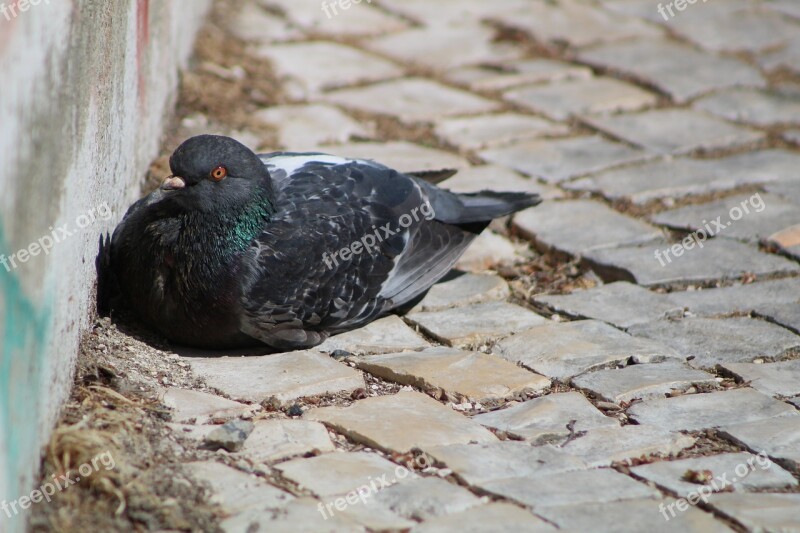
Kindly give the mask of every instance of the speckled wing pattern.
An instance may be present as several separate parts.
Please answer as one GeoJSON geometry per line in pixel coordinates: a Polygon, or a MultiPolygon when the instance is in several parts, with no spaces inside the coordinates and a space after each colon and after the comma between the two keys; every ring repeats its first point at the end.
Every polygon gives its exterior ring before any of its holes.
{"type": "Polygon", "coordinates": [[[457,195],[427,186],[422,182],[371,161],[346,159],[320,154],[274,153],[260,156],[273,178],[276,214],[250,249],[253,276],[245,291],[241,331],[279,349],[293,349],[317,344],[329,335],[361,325],[417,296],[449,270],[476,234],[442,221],[429,210],[421,213],[420,208],[424,202],[447,211],[457,195]],[[356,243],[369,241],[368,235],[375,237],[376,245],[343,259],[337,252],[356,243]]]}

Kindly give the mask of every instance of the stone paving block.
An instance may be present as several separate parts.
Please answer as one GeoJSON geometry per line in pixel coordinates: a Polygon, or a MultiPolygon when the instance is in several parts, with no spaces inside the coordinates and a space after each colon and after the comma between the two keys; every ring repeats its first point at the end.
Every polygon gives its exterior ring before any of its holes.
{"type": "Polygon", "coordinates": [[[275,466],[286,478],[309,490],[317,496],[324,497],[346,494],[383,477],[389,482],[407,482],[411,480],[410,476],[403,477],[396,475],[403,468],[375,453],[361,452],[345,452],[343,453],[329,453],[310,458],[300,458],[281,463],[275,466]]]}
{"type": "Polygon", "coordinates": [[[532,110],[554,120],[563,121],[573,116],[621,111],[635,111],[654,105],[658,98],[653,94],[628,83],[611,78],[598,77],[582,80],[575,80],[513,89],[503,95],[506,100],[532,110]]]}
{"type": "MultiPolygon", "coordinates": [[[[664,15],[660,14],[657,9],[653,9],[652,3],[648,0],[601,0],[601,5],[610,11],[645,19],[660,24],[673,20],[669,19],[665,20],[664,15]]],[[[738,10],[748,6],[750,0],[727,0],[724,3],[712,4],[718,11],[731,10],[738,10]]],[[[664,5],[665,13],[669,14],[664,5]]],[[[679,17],[678,21],[682,20],[679,17]]]]}
{"type": "Polygon", "coordinates": [[[775,50],[764,52],[756,56],[755,60],[761,68],[769,71],[784,68],[795,73],[800,72],[800,66],[797,61],[797,57],[800,57],[800,35],[795,35],[782,45],[775,50]]]}
{"type": "Polygon", "coordinates": [[[800,4],[798,4],[792,0],[770,0],[766,7],[774,11],[786,14],[796,19],[800,19],[800,4]]]}
{"type": "Polygon", "coordinates": [[[800,337],[779,326],[760,320],[745,317],[717,318],[687,318],[680,320],[663,320],[631,327],[628,332],[635,336],[648,338],[671,347],[688,360],[690,365],[697,368],[712,367],[717,364],[752,362],[759,358],[779,358],[788,352],[800,348],[800,337]]]}
{"type": "Polygon", "coordinates": [[[259,408],[233,401],[211,394],[192,390],[170,387],[159,394],[159,400],[162,404],[171,409],[172,422],[192,422],[198,424],[204,424],[214,419],[229,419],[239,417],[248,413],[252,413],[259,408]]]}
{"type": "Polygon", "coordinates": [[[604,170],[611,167],[644,160],[653,156],[647,152],[629,147],[623,144],[610,142],[599,136],[585,136],[558,140],[543,140],[522,142],[505,147],[483,150],[477,155],[489,162],[508,166],[525,174],[542,179],[550,183],[556,183],[587,174],[604,170]]]}
{"type": "Polygon", "coordinates": [[[800,358],[783,362],[757,364],[751,363],[724,363],[719,366],[733,374],[743,381],[748,382],[750,386],[759,391],[772,396],[793,396],[800,395],[800,358]]]}
{"type": "Polygon", "coordinates": [[[331,359],[327,356],[309,351],[298,351],[278,354],[261,356],[204,358],[184,358],[190,364],[195,375],[205,380],[208,385],[217,389],[232,398],[259,403],[264,400],[273,397],[280,402],[287,402],[301,397],[340,392],[348,392],[364,387],[363,377],[356,371],[331,359]]]}
{"type": "Polygon", "coordinates": [[[797,511],[800,506],[800,494],[754,494],[729,493],[716,495],[712,506],[725,515],[741,523],[750,531],[770,531],[791,532],[800,531],[800,515],[797,511]]]}
{"type": "Polygon", "coordinates": [[[704,487],[712,492],[707,498],[713,504],[718,492],[724,490],[738,492],[756,492],[768,489],[777,489],[797,485],[798,481],[788,472],[772,462],[767,456],[741,452],[671,461],[663,461],[634,467],[630,470],[637,476],[642,477],[684,498],[704,487]],[[688,471],[702,472],[708,470],[711,474],[711,479],[704,483],[686,481],[685,476],[688,471]]]}
{"type": "Polygon", "coordinates": [[[423,299],[413,308],[410,312],[431,311],[438,311],[454,307],[496,301],[505,301],[510,295],[510,290],[506,281],[502,278],[493,274],[477,274],[467,273],[448,280],[440,282],[432,286],[423,299]]]}
{"type": "Polygon", "coordinates": [[[357,441],[386,451],[407,452],[413,448],[462,443],[495,441],[497,437],[477,423],[459,414],[424,394],[410,391],[402,391],[394,395],[373,397],[358,401],[348,407],[326,407],[306,411],[304,418],[320,421],[357,441]]]}
{"type": "Polygon", "coordinates": [[[476,21],[447,27],[437,26],[416,28],[374,39],[365,43],[365,47],[402,62],[418,65],[439,71],[455,67],[478,64],[493,61],[518,58],[523,53],[521,49],[506,42],[493,42],[495,30],[476,21]]]}
{"type": "Polygon", "coordinates": [[[258,56],[270,60],[278,76],[288,81],[286,89],[298,99],[312,97],[325,90],[348,85],[386,79],[400,76],[403,72],[399,67],[386,60],[352,47],[336,43],[323,41],[264,45],[254,51],[258,56]]]}
{"type": "Polygon", "coordinates": [[[563,198],[563,192],[556,187],[543,184],[532,178],[525,177],[507,167],[492,164],[475,166],[461,170],[454,176],[440,183],[440,187],[456,192],[476,192],[489,189],[501,191],[534,193],[545,199],[563,198]]]}
{"type": "Polygon", "coordinates": [[[800,260],[800,224],[795,224],[777,232],[771,235],[767,239],[768,245],[774,247],[783,254],[796,260],[800,260]]]}
{"type": "Polygon", "coordinates": [[[510,399],[525,392],[540,392],[550,387],[550,380],[544,377],[526,370],[498,357],[479,352],[466,352],[450,348],[439,347],[417,352],[411,352],[373,356],[356,361],[358,368],[375,375],[391,381],[420,388],[427,391],[444,391],[449,396],[482,403],[494,400],[510,399]]]}
{"type": "MultiPolygon", "coordinates": [[[[497,11],[497,6],[489,4],[482,0],[442,0],[432,3],[427,0],[385,0],[381,5],[393,12],[414,20],[421,25],[441,27],[445,27],[474,22],[485,18],[497,11]]],[[[507,0],[504,4],[504,8],[508,9],[525,7],[529,4],[528,0],[507,0]]]]}
{"type": "Polygon", "coordinates": [[[380,35],[405,29],[408,25],[399,18],[392,16],[370,5],[366,2],[353,2],[348,10],[343,10],[344,4],[334,3],[321,5],[309,2],[298,2],[294,0],[258,0],[262,5],[278,9],[286,15],[292,22],[306,30],[321,33],[339,36],[361,36],[380,35]]]}
{"type": "Polygon", "coordinates": [[[644,286],[694,283],[737,279],[746,274],[765,276],[776,274],[793,273],[799,270],[796,263],[779,256],[760,252],[757,247],[729,239],[711,239],[705,242],[702,249],[665,241],[657,241],[643,245],[591,250],[585,253],[584,257],[598,275],[606,282],[622,280],[633,281],[644,286]],[[676,249],[682,254],[676,257],[676,249]]]}
{"type": "Polygon", "coordinates": [[[720,428],[720,432],[726,437],[756,453],[764,452],[772,459],[780,462],[782,466],[796,473],[800,473],[800,417],[789,416],[778,420],[767,419],[741,423],[734,421],[720,428]]]}
{"type": "Polygon", "coordinates": [[[675,517],[669,514],[669,504],[675,509],[675,500],[668,498],[658,501],[647,499],[637,499],[606,503],[589,503],[578,505],[568,505],[543,508],[536,511],[563,530],[570,531],[613,531],[617,533],[641,533],[644,526],[649,533],[730,533],[734,532],[723,522],[715,519],[713,515],[690,506],[683,512],[675,511],[675,517]],[[669,521],[664,519],[659,509],[663,509],[669,521]]]}
{"type": "Polygon", "coordinates": [[[538,444],[563,441],[573,433],[601,427],[618,426],[618,421],[601,413],[579,392],[567,392],[550,394],[491,412],[474,416],[472,419],[482,424],[538,444]]]}
{"type": "Polygon", "coordinates": [[[609,12],[588,4],[579,0],[563,0],[556,4],[545,2],[530,3],[521,9],[506,9],[498,10],[489,17],[512,27],[519,28],[531,33],[541,40],[570,43],[573,47],[582,47],[598,43],[642,37],[660,36],[663,32],[658,28],[635,18],[609,12]]]}
{"type": "Polygon", "coordinates": [[[343,145],[323,145],[318,148],[323,151],[337,154],[351,158],[373,160],[402,172],[449,169],[465,169],[469,167],[469,162],[462,157],[440,150],[434,149],[403,141],[393,141],[391,142],[367,142],[347,143],[343,145]]]}
{"type": "Polygon", "coordinates": [[[232,19],[227,25],[229,30],[243,40],[261,44],[267,44],[300,38],[304,35],[301,30],[291,23],[266,11],[255,3],[244,3],[232,19]]]}
{"type": "Polygon", "coordinates": [[[775,91],[739,88],[725,91],[707,96],[695,102],[692,107],[709,112],[726,119],[765,127],[781,124],[800,124],[800,99],[797,94],[793,94],[787,91],[775,91]]]}
{"type": "Polygon", "coordinates": [[[795,302],[800,294],[800,278],[783,278],[785,279],[769,280],[753,283],[733,285],[726,287],[671,292],[665,296],[676,306],[685,309],[694,315],[701,316],[711,316],[720,314],[739,313],[749,313],[770,304],[790,304],[795,302]]]}
{"type": "Polygon", "coordinates": [[[467,85],[471,90],[482,91],[500,91],[523,85],[540,83],[592,78],[592,71],[585,67],[548,59],[523,59],[509,61],[493,62],[491,66],[483,66],[461,67],[450,70],[443,74],[448,81],[458,84],[467,85]]]}
{"type": "Polygon", "coordinates": [[[748,194],[734,196],[703,204],[695,204],[661,212],[651,216],[650,220],[655,224],[688,231],[696,231],[703,230],[705,233],[752,242],[764,240],[774,233],[792,225],[800,223],[800,206],[784,199],[780,196],[757,192],[748,194]]]}
{"type": "Polygon", "coordinates": [[[565,125],[552,123],[540,118],[510,112],[497,114],[450,118],[438,121],[435,127],[436,134],[447,142],[463,149],[473,150],[502,145],[524,140],[547,136],[563,135],[569,132],[569,128],[565,125]]]}
{"type": "Polygon", "coordinates": [[[547,323],[546,319],[522,307],[506,302],[487,302],[439,311],[420,312],[407,315],[407,319],[417,325],[427,334],[447,345],[460,347],[480,344],[492,339],[517,333],[547,323]]]}
{"type": "Polygon", "coordinates": [[[512,264],[521,262],[525,260],[524,247],[516,245],[507,238],[492,231],[486,230],[473,240],[473,241],[455,264],[455,268],[468,271],[479,271],[488,269],[500,264],[512,264]]]}
{"type": "Polygon", "coordinates": [[[712,90],[738,86],[761,87],[767,85],[758,70],[735,58],[719,56],[697,50],[687,45],[664,39],[641,39],[630,41],[606,44],[579,52],[579,58],[586,63],[607,68],[633,76],[660,89],[670,95],[678,104],[712,90]]]}
{"type": "Polygon", "coordinates": [[[276,106],[263,109],[254,114],[253,118],[273,127],[278,131],[279,142],[283,148],[295,151],[314,150],[317,146],[328,143],[345,143],[355,136],[362,137],[368,137],[373,133],[335,107],[323,104],[312,104],[310,105],[292,105],[276,106]]]}
{"type": "Polygon", "coordinates": [[[361,328],[330,337],[326,341],[314,348],[314,350],[326,353],[331,353],[337,350],[341,350],[355,354],[368,354],[389,353],[407,350],[419,350],[430,347],[432,345],[416,334],[398,315],[390,315],[384,318],[372,322],[361,328]]]}
{"type": "Polygon", "coordinates": [[[796,204],[800,204],[800,180],[794,180],[792,181],[787,180],[778,182],[768,183],[764,185],[764,189],[769,193],[777,194],[787,199],[796,204]]]}
{"type": "Polygon", "coordinates": [[[295,533],[299,531],[334,533],[354,533],[367,532],[366,528],[358,523],[349,516],[335,511],[333,515],[323,515],[319,509],[319,501],[312,498],[304,497],[295,499],[277,512],[272,513],[250,510],[232,516],[221,521],[220,526],[225,533],[250,533],[258,531],[268,531],[272,533],[295,533]]]}
{"type": "MultiPolygon", "coordinates": [[[[599,192],[611,199],[628,199],[639,205],[658,199],[670,198],[676,199],[692,195],[704,195],[728,190],[750,184],[765,184],[768,191],[772,192],[772,187],[789,191],[791,181],[777,181],[796,177],[800,162],[800,155],[784,150],[763,150],[710,160],[699,160],[683,158],[650,162],[640,165],[610,170],[563,184],[565,189],[599,192]]],[[[794,203],[800,203],[796,198],[794,203]]]]}
{"type": "Polygon", "coordinates": [[[165,424],[180,438],[186,438],[198,442],[202,442],[213,431],[219,427],[218,425],[199,425],[176,423],[169,423],[165,424]]]}
{"type": "Polygon", "coordinates": [[[471,508],[463,512],[449,515],[428,520],[412,529],[410,533],[449,533],[453,531],[458,531],[464,533],[477,533],[489,531],[497,533],[544,533],[557,531],[552,525],[515,505],[503,502],[494,502],[489,504],[471,508]]]}
{"type": "Polygon", "coordinates": [[[367,86],[330,92],[324,97],[328,101],[349,108],[367,112],[392,116],[404,122],[429,122],[439,118],[460,114],[467,114],[489,112],[498,108],[498,104],[487,99],[462,90],[448,87],[424,78],[406,78],[399,80],[384,82],[367,86]]]}
{"type": "Polygon", "coordinates": [[[787,419],[798,416],[798,412],[793,407],[747,387],[726,391],[678,396],[671,398],[649,400],[635,404],[628,409],[628,415],[640,424],[648,424],[671,431],[692,431],[772,418],[775,424],[785,424],[787,419]]]}
{"type": "Polygon", "coordinates": [[[565,444],[561,449],[567,453],[583,460],[591,467],[598,467],[609,466],[615,462],[625,462],[645,456],[655,455],[668,456],[674,455],[687,448],[691,447],[696,441],[694,437],[648,425],[631,425],[598,428],[590,430],[584,435],[565,444]]]}
{"type": "Polygon", "coordinates": [[[473,507],[480,506],[483,502],[479,498],[466,489],[437,477],[415,478],[403,484],[396,484],[382,490],[375,495],[376,502],[387,507],[396,514],[411,520],[424,520],[461,512],[473,507]]]}
{"type": "Polygon", "coordinates": [[[197,479],[210,485],[214,495],[211,499],[219,504],[227,514],[234,514],[250,509],[262,511],[281,508],[294,499],[291,495],[269,484],[259,477],[241,471],[223,464],[212,461],[200,461],[184,464],[188,471],[197,479]]]}
{"type": "Polygon", "coordinates": [[[567,295],[546,295],[533,297],[536,302],[545,304],[559,313],[580,318],[590,318],[600,320],[624,329],[636,324],[644,323],[661,318],[680,307],[668,300],[666,296],[624,281],[620,281],[583,290],[576,290],[567,295]]]}
{"type": "Polygon", "coordinates": [[[327,430],[322,424],[301,420],[273,419],[255,421],[253,430],[247,439],[238,455],[246,457],[255,462],[272,462],[313,452],[322,453],[331,452],[335,449],[327,430]]]}
{"type": "MultiPolygon", "coordinates": [[[[609,469],[592,469],[543,475],[534,477],[506,479],[483,484],[482,488],[487,491],[516,501],[530,507],[537,513],[549,507],[565,505],[579,505],[641,499],[659,500],[662,496],[657,490],[616,471],[609,469]]],[[[652,505],[657,508],[656,502],[652,505]]]]}
{"type": "Polygon", "coordinates": [[[644,364],[630,365],[622,369],[602,370],[592,372],[573,378],[572,385],[593,393],[604,400],[616,403],[629,402],[634,399],[648,399],[661,398],[673,391],[684,391],[696,384],[707,386],[716,386],[715,376],[706,372],[694,369],[676,361],[670,361],[658,364],[644,364]]]}
{"type": "Polygon", "coordinates": [[[522,477],[534,477],[546,474],[586,469],[587,465],[584,461],[553,446],[533,446],[526,442],[508,440],[484,444],[464,444],[427,448],[425,452],[438,462],[445,464],[462,481],[473,486],[503,479],[522,477]]]}
{"type": "Polygon", "coordinates": [[[584,121],[594,128],[620,139],[658,153],[676,155],[689,153],[698,150],[710,150],[732,148],[752,144],[765,138],[764,133],[731,124],[707,114],[685,109],[661,109],[632,114],[605,116],[584,117],[584,121]]]}
{"type": "Polygon", "coordinates": [[[780,303],[771,303],[757,306],[755,310],[758,315],[769,319],[769,321],[780,325],[799,335],[800,335],[800,294],[794,302],[780,303]]]}
{"type": "MultiPolygon", "coordinates": [[[[364,503],[360,498],[355,500],[355,504],[348,504],[342,512],[346,517],[367,527],[369,531],[405,531],[415,526],[416,522],[409,520],[398,515],[381,503],[372,498],[373,492],[364,493],[364,503]]],[[[354,498],[353,492],[333,498],[329,498],[325,505],[331,505],[332,512],[337,512],[335,505],[337,500],[347,502],[347,497],[354,498]]]]}
{"type": "Polygon", "coordinates": [[[662,232],[657,228],[633,218],[623,215],[601,203],[593,200],[567,200],[555,202],[546,202],[534,208],[524,210],[516,214],[513,220],[515,227],[525,236],[534,240],[542,247],[553,248],[574,255],[581,255],[585,252],[593,249],[648,242],[662,237],[662,232]]]}
{"type": "Polygon", "coordinates": [[[547,324],[499,341],[492,349],[495,353],[511,361],[521,363],[534,371],[549,377],[564,380],[587,371],[627,364],[629,360],[640,363],[659,362],[669,359],[679,359],[680,355],[667,345],[631,336],[603,322],[592,320],[584,320],[572,322],[547,324]]]}

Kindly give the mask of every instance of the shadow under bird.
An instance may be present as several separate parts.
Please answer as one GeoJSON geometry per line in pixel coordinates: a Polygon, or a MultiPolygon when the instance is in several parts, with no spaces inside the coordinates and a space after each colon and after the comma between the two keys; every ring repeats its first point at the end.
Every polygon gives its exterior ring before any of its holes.
{"type": "Polygon", "coordinates": [[[132,205],[114,232],[104,260],[123,301],[141,319],[173,342],[197,347],[219,349],[265,344],[277,350],[307,349],[324,341],[330,335],[357,328],[412,301],[448,272],[469,244],[493,219],[540,203],[538,195],[514,192],[454,193],[437,187],[419,175],[403,174],[370,160],[350,159],[318,153],[275,153],[258,155],[237,141],[224,136],[200,135],[187,140],[176,149],[169,161],[172,173],[157,190],[132,205]]]}

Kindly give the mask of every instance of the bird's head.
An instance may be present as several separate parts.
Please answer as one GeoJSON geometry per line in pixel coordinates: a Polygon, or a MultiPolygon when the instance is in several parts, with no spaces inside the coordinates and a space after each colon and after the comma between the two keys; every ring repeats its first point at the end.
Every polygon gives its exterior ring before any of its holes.
{"type": "Polygon", "coordinates": [[[162,183],[161,190],[184,202],[203,199],[202,205],[213,203],[215,198],[224,201],[246,196],[256,186],[269,187],[269,172],[256,154],[241,143],[229,137],[214,135],[198,135],[185,140],[171,155],[169,162],[172,173],[162,183]]]}

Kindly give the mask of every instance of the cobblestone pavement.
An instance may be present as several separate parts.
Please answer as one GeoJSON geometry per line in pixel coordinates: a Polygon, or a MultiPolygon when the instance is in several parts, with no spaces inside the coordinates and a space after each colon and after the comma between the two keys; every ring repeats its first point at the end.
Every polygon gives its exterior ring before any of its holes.
{"type": "Polygon", "coordinates": [[[259,0],[245,4],[234,24],[256,55],[270,60],[290,102],[261,110],[254,118],[276,129],[281,147],[373,158],[407,171],[454,168],[462,170],[443,184],[455,190],[523,190],[541,193],[546,202],[483,234],[459,265],[467,273],[439,284],[405,317],[390,316],[303,352],[242,358],[181,358],[214,394],[167,387],[162,401],[173,408],[173,429],[186,438],[225,443],[219,458],[191,463],[195,475],[211,484],[228,515],[222,526],[230,531],[360,531],[364,530],[463,531],[800,531],[800,84],[800,9],[796,0],[663,0],[404,0],[344,1],[259,0]],[[543,252],[583,270],[584,286],[558,290],[519,282],[529,260],[543,252]],[[400,133],[392,143],[375,135],[387,123],[400,133]],[[233,417],[254,421],[234,427],[213,425],[233,417]]]}

